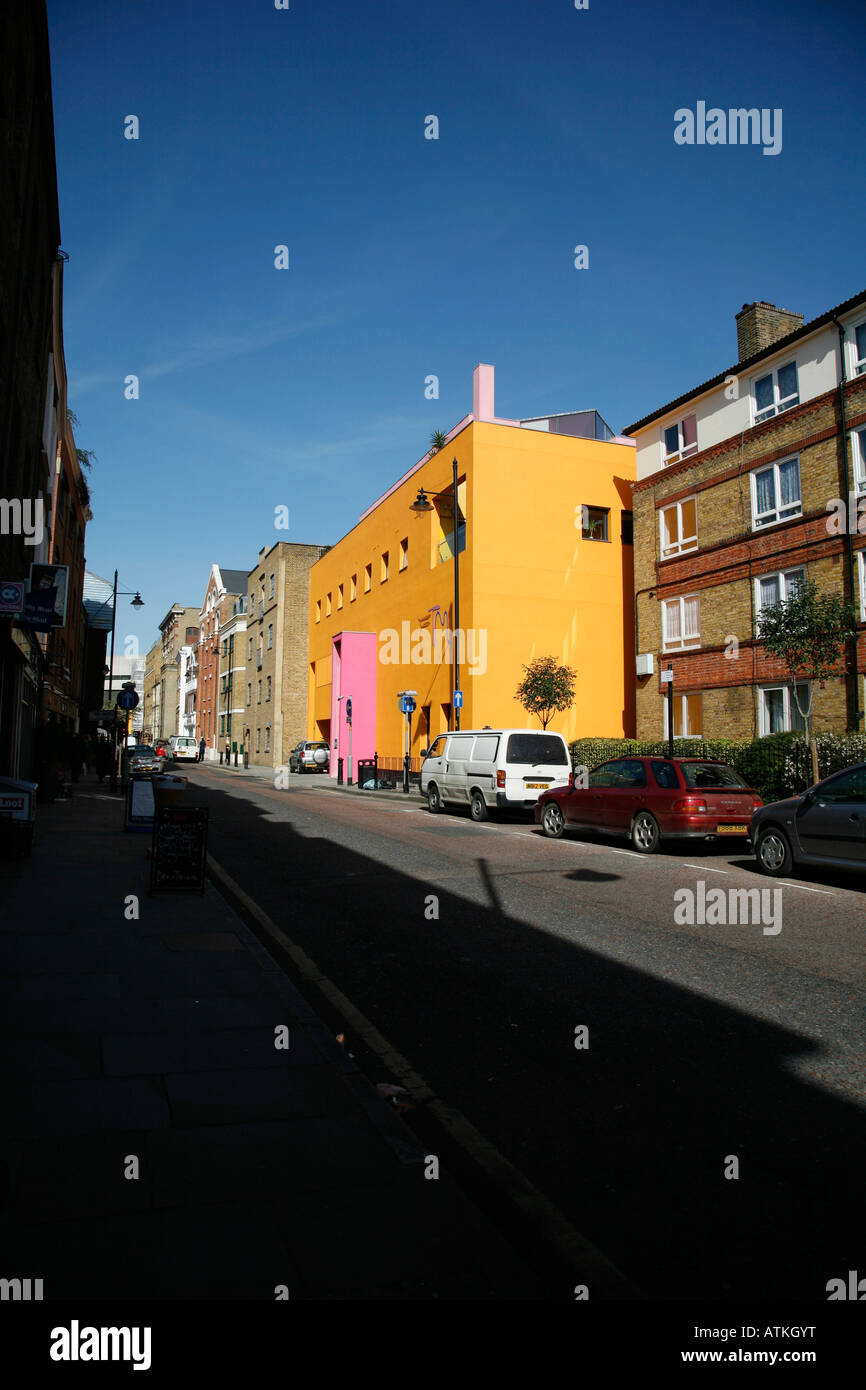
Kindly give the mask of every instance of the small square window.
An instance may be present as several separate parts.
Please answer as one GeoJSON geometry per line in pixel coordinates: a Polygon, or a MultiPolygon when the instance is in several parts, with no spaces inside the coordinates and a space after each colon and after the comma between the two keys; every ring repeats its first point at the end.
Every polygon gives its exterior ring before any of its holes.
{"type": "Polygon", "coordinates": [[[329,592],[326,597],[326,616],[330,616],[332,611],[332,594],[329,592]]]}
{"type": "Polygon", "coordinates": [[[365,565],[365,575],[364,592],[370,592],[372,584],[372,563],[365,565]]]}
{"type": "Polygon", "coordinates": [[[696,415],[694,413],[664,428],[663,435],[665,463],[669,465],[697,452],[697,440],[696,415]]]}
{"type": "Polygon", "coordinates": [[[401,571],[406,569],[408,565],[408,538],[404,538],[400,543],[400,551],[399,568],[401,571]]]}
{"type": "Polygon", "coordinates": [[[337,607],[338,611],[343,608],[344,594],[344,588],[343,584],[339,584],[337,592],[337,607]]]}
{"type": "Polygon", "coordinates": [[[315,607],[315,619],[316,623],[321,622],[322,614],[322,604],[321,600],[317,600],[315,607]]]}
{"type": "Polygon", "coordinates": [[[584,540],[608,541],[608,527],[609,509],[583,505],[582,510],[582,536],[584,540]]]}
{"type": "Polygon", "coordinates": [[[357,595],[357,574],[351,575],[350,588],[350,602],[355,602],[357,595]]]}

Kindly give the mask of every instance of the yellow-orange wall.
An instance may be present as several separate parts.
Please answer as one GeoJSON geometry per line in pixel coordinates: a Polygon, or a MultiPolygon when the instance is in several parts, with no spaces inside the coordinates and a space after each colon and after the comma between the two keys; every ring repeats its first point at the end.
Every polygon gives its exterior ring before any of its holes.
{"type": "MultiPolygon", "coordinates": [[[[430,494],[451,491],[453,456],[466,483],[466,549],[460,552],[460,628],[486,631],[486,672],[472,675],[467,664],[460,671],[464,700],[460,726],[540,726],[513,698],[526,662],[548,654],[577,670],[575,706],[549,724],[570,739],[590,735],[620,736],[634,731],[634,665],[632,547],[620,545],[622,511],[631,509],[631,483],[636,476],[633,447],[475,421],[399,486],[311,569],[309,737],[323,736],[330,713],[331,636],[341,631],[399,631],[404,620],[415,630],[435,603],[452,614],[454,564],[437,562],[438,519],[434,512],[419,516],[410,510],[420,486],[430,494]],[[609,543],[581,539],[581,504],[610,508],[609,543]],[[409,540],[408,568],[398,570],[400,540],[409,540]],[[390,552],[390,578],[380,582],[380,560],[384,550],[390,552]],[[372,592],[364,594],[364,568],[372,562],[372,592]],[[350,601],[351,574],[358,573],[358,599],[350,601]],[[337,609],[338,584],[344,587],[343,608],[337,609]],[[327,592],[332,594],[332,612],[326,616],[327,592]]],[[[451,701],[451,669],[447,662],[439,666],[378,664],[376,749],[382,757],[402,754],[405,722],[396,702],[400,689],[416,689],[418,706],[431,705],[431,737],[448,726],[442,704],[451,701]]],[[[428,741],[417,714],[413,721],[413,754],[428,741]]]]}

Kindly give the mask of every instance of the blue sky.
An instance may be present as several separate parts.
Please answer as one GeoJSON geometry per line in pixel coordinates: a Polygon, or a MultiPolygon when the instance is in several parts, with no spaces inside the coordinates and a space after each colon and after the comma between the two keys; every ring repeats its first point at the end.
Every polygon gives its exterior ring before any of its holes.
{"type": "Polygon", "coordinates": [[[212,561],[249,570],[260,547],[280,539],[331,544],[355,524],[361,511],[426,451],[432,428],[448,429],[471,409],[471,373],[479,360],[495,364],[497,413],[516,417],[596,407],[616,430],[736,361],[735,311],[758,297],[813,317],[863,288],[862,11],[857,3],[617,3],[595,0],[579,12],[570,0],[294,1],[286,12],[266,0],[48,1],[62,240],[66,253],[64,328],[70,405],[79,417],[78,443],[98,455],[91,477],[94,518],[87,531],[87,567],[141,592],[147,606],[124,627],[147,649],[172,602],[200,604],[212,561]],[[783,150],[771,157],[755,146],[680,146],[674,143],[674,111],[706,105],[783,109],[783,150]],[[289,507],[290,530],[274,531],[274,507],[289,507]],[[290,269],[274,269],[275,245],[289,246],[290,269]],[[589,270],[574,269],[573,247],[589,247],[589,270]],[[140,377],[140,399],[124,399],[126,375],[140,377]],[[426,375],[439,376],[439,400],[424,399],[426,375]],[[140,118],[140,139],[123,138],[128,114],[140,118]],[[439,140],[423,138],[428,114],[439,116],[439,140]]]}

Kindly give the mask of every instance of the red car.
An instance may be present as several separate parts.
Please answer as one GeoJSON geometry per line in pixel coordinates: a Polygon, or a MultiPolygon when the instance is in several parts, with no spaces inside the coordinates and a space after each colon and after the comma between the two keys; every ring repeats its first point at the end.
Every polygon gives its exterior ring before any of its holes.
{"type": "Polygon", "coordinates": [[[159,739],[155,741],[154,750],[157,755],[167,759],[169,755],[169,741],[166,739],[159,739]]]}
{"type": "Polygon", "coordinates": [[[599,829],[627,835],[636,851],[652,854],[664,838],[687,838],[748,837],[753,811],[764,803],[730,765],[708,758],[624,757],[599,765],[582,780],[573,778],[571,784],[542,794],[535,807],[535,819],[548,837],[560,838],[568,828],[599,829]]]}

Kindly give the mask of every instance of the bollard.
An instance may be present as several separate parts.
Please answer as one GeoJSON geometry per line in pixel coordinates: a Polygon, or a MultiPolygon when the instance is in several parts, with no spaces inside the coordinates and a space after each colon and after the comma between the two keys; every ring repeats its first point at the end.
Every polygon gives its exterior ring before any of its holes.
{"type": "Polygon", "coordinates": [[[343,759],[341,755],[337,761],[337,786],[343,786],[343,759]]]}
{"type": "Polygon", "coordinates": [[[223,751],[221,750],[219,754],[219,765],[222,766],[223,764],[223,751]]]}
{"type": "Polygon", "coordinates": [[[404,754],[403,779],[403,790],[404,794],[409,794],[409,781],[410,759],[408,754],[404,754]]]}
{"type": "Polygon", "coordinates": [[[249,765],[249,750],[245,745],[244,750],[244,769],[248,769],[249,765]]]}

